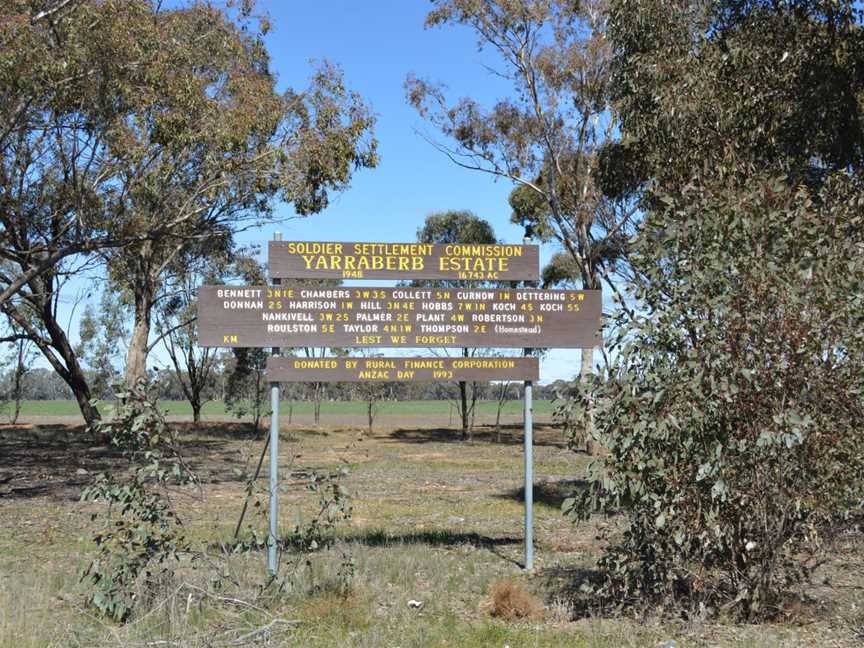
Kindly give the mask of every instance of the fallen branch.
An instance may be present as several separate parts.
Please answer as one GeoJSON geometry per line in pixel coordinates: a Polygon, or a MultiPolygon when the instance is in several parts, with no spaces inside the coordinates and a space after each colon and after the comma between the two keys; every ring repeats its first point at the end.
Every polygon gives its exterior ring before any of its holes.
{"type": "Polygon", "coordinates": [[[299,620],[287,620],[279,618],[274,618],[271,622],[265,625],[237,638],[230,643],[230,645],[246,645],[249,640],[270,631],[273,626],[278,624],[291,625],[298,625],[303,622],[299,620]]]}

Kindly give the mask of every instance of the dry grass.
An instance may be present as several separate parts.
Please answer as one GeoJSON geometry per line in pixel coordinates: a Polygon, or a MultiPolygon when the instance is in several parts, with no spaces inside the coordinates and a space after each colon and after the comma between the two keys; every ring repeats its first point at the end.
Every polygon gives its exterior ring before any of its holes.
{"type": "Polygon", "coordinates": [[[370,616],[370,602],[365,592],[359,587],[347,591],[331,588],[327,588],[310,594],[299,604],[298,617],[311,624],[325,623],[329,626],[337,625],[345,628],[357,630],[363,629],[369,624],[370,616]]]}
{"type": "MultiPolygon", "coordinates": [[[[356,432],[331,430],[326,434],[296,426],[284,434],[280,449],[286,490],[281,497],[280,522],[282,530],[311,517],[317,500],[306,488],[304,473],[347,466],[352,470],[346,484],[354,496],[354,519],[331,533],[308,567],[300,567],[284,590],[263,589],[265,557],[257,550],[244,555],[221,555],[218,542],[230,539],[244,498],[244,482],[233,471],[257,460],[263,442],[229,425],[213,425],[196,431],[185,426],[181,435],[188,460],[205,480],[201,488],[171,493],[189,535],[206,557],[195,571],[185,564],[173,580],[125,625],[113,625],[84,610],[80,572],[93,555],[91,506],[79,503],[76,496],[91,474],[118,466],[114,455],[79,438],[76,428],[45,426],[0,432],[0,648],[114,646],[118,648],[152,646],[194,648],[251,645],[322,647],[340,646],[422,648],[430,647],[637,648],[675,639],[679,648],[703,646],[778,648],[818,645],[860,647],[864,622],[860,595],[864,586],[864,546],[852,536],[831,556],[826,583],[809,595],[832,604],[815,608],[805,624],[767,626],[687,625],[624,619],[573,618],[572,594],[599,554],[596,525],[573,526],[560,515],[559,505],[589,459],[567,450],[558,431],[542,427],[537,430],[535,502],[536,574],[522,574],[521,446],[516,438],[497,445],[492,436],[461,444],[450,429],[382,429],[358,441],[356,432]],[[345,552],[355,559],[356,576],[347,596],[334,587],[345,552]],[[424,602],[421,609],[408,607],[411,599],[424,602]],[[216,572],[223,576],[217,585],[210,579],[216,572]]],[[[261,530],[266,520],[251,511],[246,520],[261,530]]],[[[292,557],[288,548],[281,558],[285,575],[292,557]]]]}
{"type": "Polygon", "coordinates": [[[495,581],[490,585],[488,599],[481,604],[481,609],[491,616],[508,621],[527,620],[540,620],[543,616],[543,606],[542,601],[514,579],[508,578],[495,581]]]}

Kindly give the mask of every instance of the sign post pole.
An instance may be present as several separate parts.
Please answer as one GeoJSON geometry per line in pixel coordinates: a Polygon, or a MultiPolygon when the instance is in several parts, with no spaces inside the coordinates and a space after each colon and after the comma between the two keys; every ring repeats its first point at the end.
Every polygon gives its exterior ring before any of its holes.
{"type": "Polygon", "coordinates": [[[524,382],[524,468],[525,480],[524,489],[525,521],[524,545],[525,564],[525,571],[533,571],[534,554],[533,541],[533,384],[530,380],[524,382]]]}
{"type": "MultiPolygon", "coordinates": [[[[274,381],[271,385],[271,414],[270,437],[270,463],[269,486],[269,531],[267,543],[268,550],[267,555],[267,571],[272,578],[277,574],[278,520],[278,453],[279,429],[280,383],[274,381]]],[[[272,347],[272,356],[277,358],[280,354],[280,347],[272,347]]],[[[282,237],[281,232],[276,232],[273,240],[280,241],[282,237]]],[[[281,284],[281,279],[272,279],[272,284],[277,285],[281,284]]]]}

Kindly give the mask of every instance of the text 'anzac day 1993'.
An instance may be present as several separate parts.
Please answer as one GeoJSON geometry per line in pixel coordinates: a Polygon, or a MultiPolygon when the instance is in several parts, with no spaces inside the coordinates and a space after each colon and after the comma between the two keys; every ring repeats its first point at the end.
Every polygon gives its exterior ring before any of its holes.
{"type": "Polygon", "coordinates": [[[329,382],[438,381],[538,380],[539,375],[539,363],[536,357],[462,357],[458,358],[444,357],[340,357],[306,358],[288,356],[269,358],[267,364],[267,381],[272,382],[329,382]]]}
{"type": "Polygon", "coordinates": [[[461,288],[320,287],[286,284],[282,286],[204,286],[199,291],[199,345],[213,347],[409,347],[580,348],[596,346],[599,342],[601,307],[601,291],[461,288]]]}

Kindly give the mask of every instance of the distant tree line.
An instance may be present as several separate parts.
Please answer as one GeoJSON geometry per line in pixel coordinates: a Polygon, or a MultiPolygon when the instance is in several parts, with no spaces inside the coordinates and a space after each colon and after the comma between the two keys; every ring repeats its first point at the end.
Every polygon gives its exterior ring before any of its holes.
{"type": "MultiPolygon", "coordinates": [[[[38,367],[28,369],[21,381],[21,399],[41,401],[58,400],[74,400],[74,396],[65,381],[51,369],[38,367]]],[[[383,400],[399,401],[412,400],[459,400],[459,388],[457,383],[447,382],[383,382],[383,400]]],[[[186,397],[177,376],[170,370],[150,371],[150,378],[157,397],[161,400],[184,401],[186,397]]],[[[215,367],[211,380],[203,394],[205,401],[224,401],[233,355],[227,354],[215,367]]],[[[323,400],[341,401],[358,400],[361,383],[331,383],[323,388],[323,400]]],[[[297,383],[283,385],[283,396],[284,400],[310,401],[315,399],[315,383],[297,383]]],[[[565,393],[569,386],[569,382],[561,380],[547,385],[534,385],[534,399],[551,400],[565,393]]],[[[502,390],[502,383],[476,382],[477,400],[497,400],[502,390]]],[[[13,367],[6,367],[0,374],[0,394],[3,400],[12,400],[15,377],[13,367]]],[[[522,382],[510,382],[504,387],[505,401],[520,400],[523,394],[522,382]]],[[[100,399],[111,401],[114,397],[114,393],[109,387],[95,395],[100,399]]],[[[101,378],[88,370],[84,375],[95,384],[101,378]]]]}

